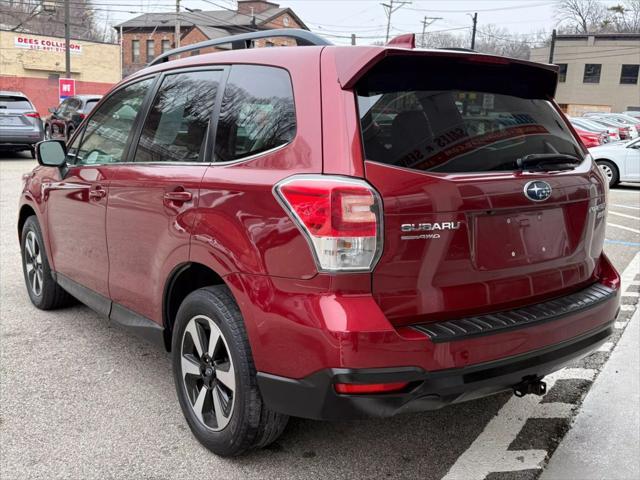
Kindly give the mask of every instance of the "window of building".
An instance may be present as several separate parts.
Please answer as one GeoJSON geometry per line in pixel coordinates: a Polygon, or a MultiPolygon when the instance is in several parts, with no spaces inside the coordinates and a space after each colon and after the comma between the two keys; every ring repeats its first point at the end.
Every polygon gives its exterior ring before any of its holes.
{"type": "Polygon", "coordinates": [[[556,64],[559,68],[558,75],[558,81],[562,83],[566,82],[567,69],[568,65],[566,64],[556,64]]]}
{"type": "Polygon", "coordinates": [[[295,137],[296,123],[294,101],[291,80],[287,71],[279,68],[247,65],[237,65],[232,67],[225,90],[218,122],[215,146],[215,161],[230,161],[257,154],[284,145],[295,137]]]}
{"type": "Polygon", "coordinates": [[[637,84],[639,75],[640,65],[622,64],[621,71],[620,84],[637,84]]]}
{"type": "Polygon", "coordinates": [[[166,39],[163,39],[161,42],[161,47],[162,53],[165,53],[171,49],[171,44],[170,40],[166,39]]]}
{"type": "Polygon", "coordinates": [[[148,39],[146,42],[147,55],[146,58],[147,63],[151,62],[155,57],[155,41],[152,39],[148,39]]]}
{"type": "Polygon", "coordinates": [[[140,61],[140,41],[136,39],[137,40],[132,40],[132,46],[131,50],[132,54],[132,63],[139,63],[140,61]]]}
{"type": "Polygon", "coordinates": [[[153,79],[145,79],[125,87],[110,95],[99,108],[90,118],[85,130],[80,148],[74,163],[85,164],[104,164],[120,162],[124,160],[123,155],[137,115],[148,90],[152,83],[153,79]]]}
{"type": "Polygon", "coordinates": [[[601,68],[601,64],[585,64],[584,74],[583,79],[583,83],[599,83],[600,81],[601,68]]]}
{"type": "Polygon", "coordinates": [[[204,161],[204,150],[209,122],[215,103],[222,70],[207,70],[167,75],[164,79],[146,119],[135,155],[135,162],[185,162],[204,161]]]}

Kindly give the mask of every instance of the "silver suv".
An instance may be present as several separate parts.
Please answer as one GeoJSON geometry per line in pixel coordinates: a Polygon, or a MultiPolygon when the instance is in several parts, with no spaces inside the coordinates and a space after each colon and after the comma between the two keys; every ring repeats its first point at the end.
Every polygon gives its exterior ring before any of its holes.
{"type": "Polygon", "coordinates": [[[35,144],[43,139],[43,133],[42,122],[40,116],[32,103],[23,93],[15,91],[0,91],[0,149],[6,150],[17,151],[29,150],[33,159],[35,156],[35,144]]]}

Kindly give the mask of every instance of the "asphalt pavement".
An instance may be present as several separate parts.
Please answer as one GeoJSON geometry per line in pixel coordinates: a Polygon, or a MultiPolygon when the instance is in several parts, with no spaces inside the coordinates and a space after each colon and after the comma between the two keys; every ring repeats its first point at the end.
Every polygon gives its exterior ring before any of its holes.
{"type": "MultiPolygon", "coordinates": [[[[157,479],[215,477],[228,479],[279,478],[388,478],[455,479],[486,478],[491,480],[537,478],[566,432],[570,432],[573,418],[634,311],[638,298],[632,295],[625,298],[617,333],[608,347],[550,378],[550,391],[544,398],[528,396],[520,400],[507,393],[435,411],[392,418],[333,423],[292,419],[283,436],[273,446],[238,459],[221,459],[208,452],[193,438],[180,412],[171,377],[169,355],[109,324],[104,318],[81,305],[53,312],[38,311],[30,304],[23,281],[16,227],[21,176],[36,165],[26,155],[8,156],[0,154],[0,478],[5,479],[39,478],[92,479],[157,479]]],[[[624,270],[640,250],[640,187],[626,185],[611,191],[609,223],[606,251],[620,272],[624,270]]]]}

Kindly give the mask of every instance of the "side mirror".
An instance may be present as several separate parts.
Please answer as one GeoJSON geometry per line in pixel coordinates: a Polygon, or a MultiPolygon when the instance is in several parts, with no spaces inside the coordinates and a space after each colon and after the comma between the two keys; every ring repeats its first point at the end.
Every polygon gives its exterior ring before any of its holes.
{"type": "Polygon", "coordinates": [[[63,167],[66,163],[66,149],[63,141],[53,140],[46,140],[36,144],[36,158],[39,164],[44,166],[59,167],[63,167]]]}
{"type": "Polygon", "coordinates": [[[48,110],[50,113],[55,114],[57,110],[57,108],[55,107],[49,107],[48,110]]]}

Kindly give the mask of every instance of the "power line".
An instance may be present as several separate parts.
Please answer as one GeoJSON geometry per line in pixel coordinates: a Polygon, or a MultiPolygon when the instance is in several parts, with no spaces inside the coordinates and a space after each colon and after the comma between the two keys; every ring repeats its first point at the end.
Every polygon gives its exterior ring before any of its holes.
{"type": "Polygon", "coordinates": [[[391,17],[394,12],[406,5],[411,4],[411,1],[398,1],[394,8],[394,0],[389,0],[389,4],[384,4],[386,3],[381,4],[385,10],[387,18],[386,37],[386,42],[390,41],[389,40],[389,33],[391,22],[391,17]]]}

